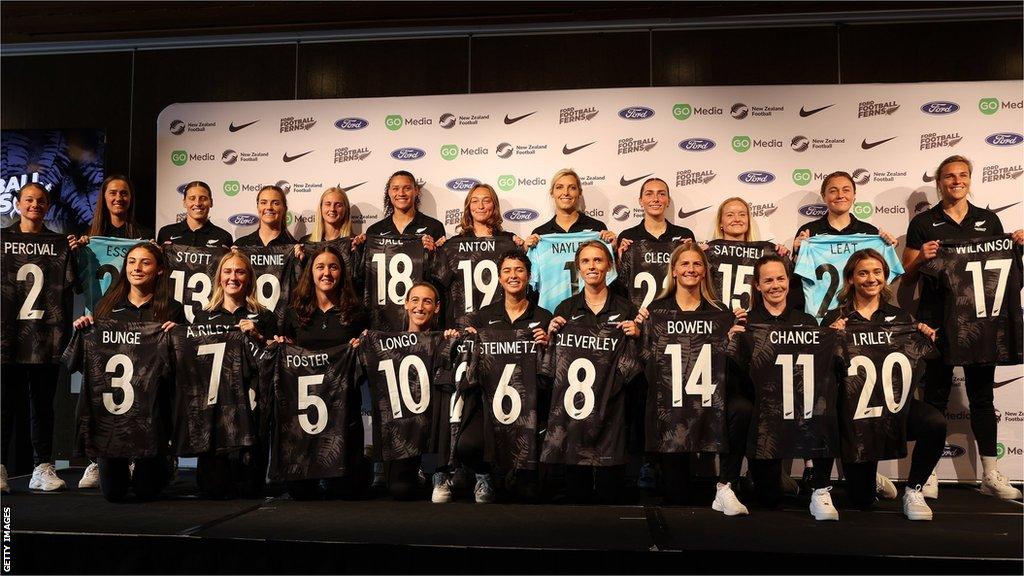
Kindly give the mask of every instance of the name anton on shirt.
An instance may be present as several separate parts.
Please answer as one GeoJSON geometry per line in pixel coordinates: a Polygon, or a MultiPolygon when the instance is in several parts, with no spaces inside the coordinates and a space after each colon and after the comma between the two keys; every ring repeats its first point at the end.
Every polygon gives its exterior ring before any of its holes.
{"type": "Polygon", "coordinates": [[[558,333],[557,336],[557,345],[601,351],[615,351],[619,339],[615,338],[573,334],[558,333]]]}
{"type": "Polygon", "coordinates": [[[18,242],[4,242],[4,255],[41,255],[56,256],[53,245],[47,244],[41,244],[18,242]]]}
{"type": "Polygon", "coordinates": [[[1012,249],[1013,243],[1011,238],[1001,238],[978,244],[958,246],[953,247],[954,252],[958,254],[972,254],[999,251],[1012,249]]]}
{"type": "Polygon", "coordinates": [[[811,344],[815,345],[819,344],[819,332],[810,330],[774,330],[769,333],[769,341],[773,344],[811,344]]]}
{"type": "Polygon", "coordinates": [[[329,356],[325,353],[320,354],[302,355],[286,355],[286,367],[302,367],[315,368],[329,365],[329,356]]]}
{"type": "Polygon", "coordinates": [[[101,333],[101,342],[105,344],[141,344],[141,332],[124,332],[103,330],[101,333]]]}
{"type": "Polygon", "coordinates": [[[710,247],[713,254],[719,256],[726,256],[740,258],[758,259],[764,255],[764,248],[752,247],[747,246],[727,245],[711,244],[710,247]]]}
{"type": "Polygon", "coordinates": [[[479,241],[463,242],[459,244],[458,251],[461,253],[466,252],[495,251],[496,247],[494,240],[481,240],[479,241]]]}

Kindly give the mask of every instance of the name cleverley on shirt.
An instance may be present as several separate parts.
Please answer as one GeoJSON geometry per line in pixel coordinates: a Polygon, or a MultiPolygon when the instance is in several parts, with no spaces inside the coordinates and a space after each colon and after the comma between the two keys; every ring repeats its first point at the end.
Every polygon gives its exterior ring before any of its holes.
{"type": "Polygon", "coordinates": [[[50,244],[41,244],[21,242],[4,241],[4,254],[11,255],[41,255],[56,256],[54,246],[50,244]]]}
{"type": "Polygon", "coordinates": [[[619,338],[603,337],[574,334],[558,333],[556,341],[557,345],[570,347],[603,351],[615,351],[619,338]]]}
{"type": "Polygon", "coordinates": [[[954,253],[961,254],[972,254],[1008,250],[1012,249],[1013,245],[1012,238],[1000,238],[977,244],[952,246],[954,253]]]}

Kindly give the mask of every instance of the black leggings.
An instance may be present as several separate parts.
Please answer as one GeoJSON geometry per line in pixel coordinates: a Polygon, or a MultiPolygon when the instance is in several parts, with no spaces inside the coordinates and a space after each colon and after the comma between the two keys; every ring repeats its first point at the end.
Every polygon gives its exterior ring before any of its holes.
{"type": "Polygon", "coordinates": [[[266,450],[261,447],[251,447],[239,450],[236,454],[206,454],[198,456],[196,477],[197,483],[201,491],[211,498],[220,499],[233,497],[258,498],[262,496],[267,468],[266,450]]]}
{"type": "Polygon", "coordinates": [[[54,364],[3,364],[2,369],[2,385],[0,385],[0,453],[0,463],[7,465],[11,445],[14,434],[14,424],[19,412],[27,411],[30,417],[32,447],[34,464],[53,463],[52,451],[54,427],[54,401],[58,376],[58,366],[54,364]]]}
{"type": "MultiPolygon", "coordinates": [[[[993,398],[993,390],[995,370],[994,366],[964,366],[965,386],[969,404],[971,427],[977,443],[979,452],[982,456],[997,457],[997,423],[993,398]]],[[[924,385],[923,399],[942,414],[946,412],[953,379],[953,367],[945,365],[941,358],[927,362],[923,379],[924,385]]]]}
{"type": "Polygon", "coordinates": [[[101,493],[110,502],[122,502],[131,488],[139,500],[151,500],[157,497],[169,481],[171,474],[171,462],[165,455],[156,457],[135,459],[123,458],[97,458],[99,470],[101,493]],[[129,472],[129,464],[134,461],[134,472],[129,472]]]}
{"type": "Polygon", "coordinates": [[[567,497],[570,503],[577,504],[612,504],[617,503],[624,481],[625,465],[603,467],[566,465],[564,471],[567,497]]]}
{"type": "Polygon", "coordinates": [[[482,411],[480,402],[475,402],[470,410],[463,417],[464,419],[454,447],[456,461],[467,466],[477,474],[486,474],[490,472],[490,464],[485,461],[484,415],[482,411]]]}
{"type": "MultiPolygon", "coordinates": [[[[757,498],[760,505],[769,508],[777,507],[781,502],[784,496],[781,483],[783,468],[781,459],[750,459],[748,462],[757,498]]],[[[813,470],[812,487],[816,489],[829,487],[830,483],[832,470],[834,466],[834,458],[815,458],[813,470]]]]}

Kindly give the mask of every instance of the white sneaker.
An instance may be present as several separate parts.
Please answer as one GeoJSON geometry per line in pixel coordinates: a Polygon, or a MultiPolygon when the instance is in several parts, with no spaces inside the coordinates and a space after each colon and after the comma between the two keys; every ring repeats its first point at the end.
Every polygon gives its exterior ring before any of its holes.
{"type": "Polygon", "coordinates": [[[894,499],[898,496],[898,492],[895,486],[891,480],[885,476],[879,473],[876,473],[876,492],[879,497],[886,499],[894,499]]]}
{"type": "Polygon", "coordinates": [[[925,498],[932,499],[937,499],[939,486],[938,485],[937,475],[933,472],[928,478],[922,488],[922,492],[925,498]]]}
{"type": "Polygon", "coordinates": [[[52,491],[66,489],[66,485],[65,481],[58,477],[52,463],[40,463],[34,470],[29,485],[29,490],[45,491],[47,492],[52,491]]]}
{"type": "Polygon", "coordinates": [[[981,486],[980,491],[985,494],[1008,500],[1018,500],[1022,498],[1022,492],[1011,485],[1010,484],[1007,477],[996,469],[984,475],[981,486]]]}
{"type": "Polygon", "coordinates": [[[813,517],[819,521],[825,520],[832,521],[839,521],[839,516],[838,512],[834,506],[830,494],[831,486],[825,488],[815,489],[811,496],[809,509],[813,517]]]}
{"type": "Polygon", "coordinates": [[[85,470],[82,477],[78,483],[78,489],[88,489],[99,488],[100,484],[98,464],[92,461],[85,470]]]}
{"type": "Polygon", "coordinates": [[[10,493],[10,488],[8,482],[8,476],[5,465],[0,464],[0,492],[5,493],[10,493]]]}
{"type": "Polygon", "coordinates": [[[475,502],[483,504],[494,502],[494,492],[491,483],[491,479],[489,474],[476,474],[476,482],[474,492],[475,502]]]}
{"type": "Polygon", "coordinates": [[[432,503],[446,503],[451,501],[452,497],[452,484],[448,474],[443,472],[435,472],[432,477],[433,483],[433,487],[431,499],[432,503]]]}
{"type": "Polygon", "coordinates": [[[909,520],[924,521],[931,521],[933,517],[932,511],[926,502],[920,484],[916,488],[906,487],[903,498],[903,513],[909,520]]]}
{"type": "Polygon", "coordinates": [[[743,515],[747,515],[749,510],[739,501],[732,489],[730,483],[722,484],[718,482],[717,487],[716,496],[712,505],[713,510],[721,512],[728,516],[743,515]]]}

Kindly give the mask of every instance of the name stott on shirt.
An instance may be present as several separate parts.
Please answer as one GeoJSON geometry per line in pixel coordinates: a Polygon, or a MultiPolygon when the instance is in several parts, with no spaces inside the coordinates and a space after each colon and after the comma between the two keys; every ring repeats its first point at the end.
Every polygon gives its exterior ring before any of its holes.
{"type": "Polygon", "coordinates": [[[643,325],[641,348],[648,388],[645,412],[645,445],[647,451],[663,453],[702,452],[723,452],[728,450],[725,428],[725,374],[727,334],[735,319],[731,312],[683,312],[677,309],[653,309],[643,325]]]}
{"type": "Polygon", "coordinates": [[[539,369],[540,373],[553,381],[551,405],[541,459],[545,463],[594,466],[611,466],[625,464],[625,402],[624,385],[640,372],[635,342],[626,337],[614,322],[592,327],[569,323],[554,335],[539,369]]]}
{"type": "MultiPolygon", "coordinates": [[[[582,290],[582,284],[579,280],[574,258],[577,250],[583,243],[593,240],[601,240],[599,232],[584,232],[549,234],[541,235],[538,243],[527,252],[532,264],[532,271],[530,285],[538,295],[538,305],[547,310],[554,310],[559,303],[582,290]]],[[[610,284],[617,277],[613,261],[606,277],[606,284],[610,284]]],[[[605,243],[610,253],[615,254],[610,245],[605,243]]]]}
{"type": "Polygon", "coordinates": [[[667,241],[652,241],[644,239],[636,240],[624,251],[619,260],[617,271],[619,280],[625,288],[631,301],[639,308],[646,308],[663,288],[670,256],[675,247],[682,242],[683,236],[667,241]]]}
{"type": "Polygon", "coordinates": [[[767,254],[775,254],[775,246],[770,242],[763,241],[749,242],[743,241],[713,240],[708,242],[707,257],[709,262],[713,285],[719,292],[719,298],[731,310],[738,308],[749,309],[754,291],[754,265],[758,259],[767,254]]]}
{"type": "Polygon", "coordinates": [[[110,286],[117,278],[123,266],[125,257],[133,245],[140,243],[139,239],[127,239],[99,236],[91,236],[88,244],[80,247],[77,251],[78,278],[82,288],[85,300],[85,314],[91,314],[96,304],[110,286]]]}
{"type": "Polygon", "coordinates": [[[353,347],[346,343],[335,347],[315,351],[292,345],[278,345],[273,352],[273,364],[274,416],[276,423],[271,451],[270,478],[276,480],[298,480],[336,477],[348,473],[345,455],[346,432],[354,425],[359,427],[358,411],[349,409],[346,405],[356,384],[357,355],[353,347]]]}
{"type": "Polygon", "coordinates": [[[817,235],[802,241],[794,272],[802,278],[802,284],[805,297],[805,310],[820,321],[827,311],[838,306],[838,294],[842,287],[842,272],[849,258],[856,251],[867,248],[877,250],[885,259],[891,271],[887,280],[890,284],[905,271],[893,247],[885,242],[880,236],[864,234],[851,234],[849,235],[817,235]]]}
{"type": "Polygon", "coordinates": [[[828,328],[766,324],[749,324],[745,331],[736,336],[732,354],[737,363],[747,371],[755,389],[755,403],[747,454],[755,459],[811,458],[829,457],[837,454],[839,445],[837,411],[837,373],[844,365],[843,350],[838,332],[828,328]]]}
{"type": "Polygon", "coordinates": [[[374,446],[382,461],[390,461],[417,456],[430,450],[433,410],[431,404],[436,387],[453,385],[451,356],[457,339],[448,339],[440,332],[382,332],[371,330],[362,336],[359,348],[372,395],[374,446]]]}
{"type": "Polygon", "coordinates": [[[169,435],[168,415],[163,412],[169,405],[170,390],[163,385],[170,363],[169,335],[163,332],[160,323],[99,321],[91,327],[75,333],[62,359],[61,387],[68,381],[70,374],[80,370],[84,376],[77,406],[76,455],[85,455],[91,458],[138,458],[155,456],[166,443],[169,435]]]}
{"type": "Polygon", "coordinates": [[[537,360],[543,348],[536,343],[531,329],[493,329],[481,328],[474,338],[473,355],[465,377],[457,382],[461,391],[478,387],[482,392],[486,427],[490,434],[485,434],[485,457],[498,465],[501,470],[535,469],[537,464],[537,360]]]}
{"type": "Polygon", "coordinates": [[[211,325],[176,326],[170,333],[174,359],[175,392],[172,443],[176,455],[191,455],[228,451],[255,444],[257,429],[253,417],[255,390],[250,394],[250,384],[254,384],[256,369],[244,334],[235,327],[211,325]]]}
{"type": "Polygon", "coordinates": [[[75,279],[70,259],[66,237],[55,234],[8,234],[3,235],[2,282],[1,294],[3,322],[0,328],[0,349],[3,363],[46,364],[58,362],[70,336],[70,322],[72,310],[72,292],[75,279]]]}
{"type": "Polygon", "coordinates": [[[502,297],[503,291],[499,284],[499,257],[504,253],[517,247],[510,237],[496,236],[491,238],[455,237],[447,240],[443,246],[438,249],[432,260],[432,274],[447,290],[446,326],[456,326],[459,319],[502,297]]]}
{"type": "Polygon", "coordinates": [[[182,304],[188,321],[193,323],[196,309],[204,309],[208,303],[215,283],[219,281],[216,275],[220,258],[230,250],[223,247],[194,247],[183,245],[173,244],[162,246],[170,267],[169,278],[173,298],[182,304]]]}
{"type": "Polygon", "coordinates": [[[254,273],[257,299],[262,305],[273,312],[277,318],[278,325],[282,324],[289,303],[292,275],[294,267],[292,260],[294,256],[294,243],[274,246],[239,246],[235,248],[248,257],[254,273]]]}
{"type": "Polygon", "coordinates": [[[906,425],[909,412],[908,404],[925,369],[925,360],[936,357],[938,353],[931,341],[920,333],[914,323],[890,324],[846,324],[844,345],[848,364],[847,375],[841,385],[839,402],[842,458],[848,462],[864,462],[906,457],[906,425]]]}
{"type": "Polygon", "coordinates": [[[1010,234],[969,240],[941,241],[937,257],[923,264],[919,272],[935,279],[944,292],[944,307],[938,341],[946,364],[957,366],[983,364],[1015,365],[1024,362],[1024,330],[1021,305],[1022,247],[1014,243],[1010,234]]]}
{"type": "Polygon", "coordinates": [[[397,331],[407,328],[403,325],[405,296],[413,284],[424,279],[424,274],[429,264],[426,250],[423,246],[422,235],[407,235],[390,235],[368,236],[363,248],[361,268],[364,288],[364,303],[370,315],[370,326],[376,330],[397,331]]]}

